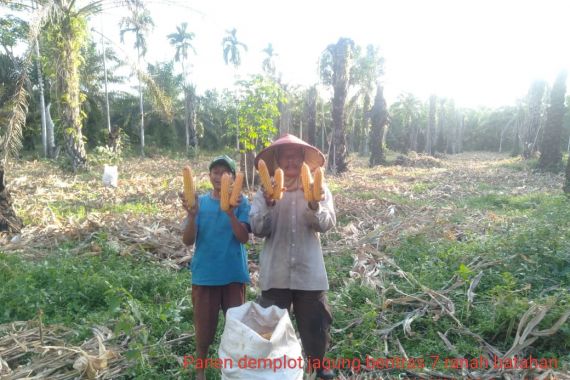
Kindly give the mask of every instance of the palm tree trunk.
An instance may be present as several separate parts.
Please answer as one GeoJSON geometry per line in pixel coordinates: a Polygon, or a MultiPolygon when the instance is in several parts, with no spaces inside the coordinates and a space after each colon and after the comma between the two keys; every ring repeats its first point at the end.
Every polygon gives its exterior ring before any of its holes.
{"type": "Polygon", "coordinates": [[[549,108],[547,112],[547,118],[544,130],[543,140],[540,148],[541,153],[538,166],[542,169],[555,171],[559,170],[562,157],[560,139],[561,141],[563,121],[565,111],[566,79],[567,73],[563,72],[558,76],[551,92],[551,99],[549,108]]]}
{"type": "Polygon", "coordinates": [[[344,107],[346,94],[345,92],[344,97],[342,95],[336,96],[333,100],[333,108],[332,112],[333,126],[332,140],[330,145],[334,148],[330,150],[331,154],[329,158],[329,165],[333,164],[330,168],[335,173],[341,173],[347,170],[347,164],[346,160],[347,156],[346,141],[346,136],[344,128],[345,124],[345,116],[344,107]]]}
{"type": "Polygon", "coordinates": [[[188,87],[187,94],[188,123],[189,145],[194,148],[195,151],[197,151],[198,147],[197,124],[196,117],[196,98],[195,91],[194,87],[188,87]]]}
{"type": "Polygon", "coordinates": [[[456,147],[457,145],[457,153],[462,153],[463,151],[463,139],[465,124],[465,119],[464,115],[461,115],[460,118],[459,130],[456,147]]]}
{"type": "Polygon", "coordinates": [[[541,129],[542,99],[544,93],[545,85],[543,82],[535,82],[529,91],[528,98],[528,112],[529,116],[527,125],[526,126],[523,141],[523,156],[526,160],[531,157],[537,149],[536,141],[541,129]]]}
{"type": "Polygon", "coordinates": [[[563,187],[563,191],[566,193],[570,193],[570,156],[569,154],[568,160],[566,166],[565,178],[565,182],[563,187]]]}
{"type": "Polygon", "coordinates": [[[41,128],[42,144],[44,157],[48,157],[48,146],[47,129],[45,107],[45,101],[43,81],[43,77],[41,69],[40,58],[39,43],[37,37],[35,40],[34,46],[37,63],[37,68],[38,82],[40,93],[40,106],[41,124],[41,128]]]}
{"type": "Polygon", "coordinates": [[[109,133],[112,133],[112,131],[110,119],[110,108],[109,104],[108,85],[108,77],[107,73],[106,56],[106,50],[105,45],[104,38],[102,35],[103,62],[104,70],[104,82],[105,98],[106,114],[107,128],[109,133]]]}
{"type": "Polygon", "coordinates": [[[316,86],[312,86],[308,93],[307,114],[308,121],[307,119],[307,142],[312,145],[316,147],[316,131],[317,109],[317,93],[316,86]]]}
{"type": "Polygon", "coordinates": [[[86,153],[83,140],[81,117],[81,105],[79,79],[79,68],[77,62],[79,53],[73,45],[76,39],[70,19],[62,26],[62,34],[64,42],[61,59],[64,70],[60,75],[61,86],[62,90],[61,93],[65,95],[62,104],[62,122],[64,126],[66,149],[67,153],[71,160],[72,167],[74,171],[86,165],[86,153]]]}
{"type": "Polygon", "coordinates": [[[45,109],[46,121],[46,133],[47,137],[48,155],[49,158],[56,158],[56,148],[55,144],[54,125],[53,121],[51,117],[51,103],[48,103],[45,109]]]}
{"type": "Polygon", "coordinates": [[[426,141],[425,152],[431,156],[433,152],[434,138],[435,121],[436,107],[436,97],[432,95],[429,101],[429,117],[426,136],[426,141]]]}
{"type": "Polygon", "coordinates": [[[361,155],[366,155],[368,152],[368,138],[370,127],[370,112],[371,114],[370,105],[371,100],[368,92],[364,96],[362,113],[361,126],[360,130],[361,134],[358,151],[361,155]]]}
{"type": "Polygon", "coordinates": [[[139,86],[138,84],[139,89],[140,111],[140,142],[141,156],[145,156],[144,150],[145,148],[145,140],[144,119],[144,114],[143,97],[141,81],[140,76],[139,78],[139,86]]]}
{"type": "Polygon", "coordinates": [[[188,96],[189,96],[188,92],[187,75],[184,64],[184,59],[180,60],[183,76],[183,86],[184,96],[185,126],[185,143],[186,153],[188,154],[190,150],[190,122],[189,101],[188,96]]]}
{"type": "Polygon", "coordinates": [[[185,114],[185,142],[186,152],[189,153],[190,149],[190,124],[189,101],[189,97],[188,90],[185,85],[184,92],[185,100],[184,104],[185,114]]]}
{"type": "MultiPolygon", "coordinates": [[[[342,173],[348,169],[347,161],[346,134],[345,130],[346,120],[345,106],[348,89],[348,75],[344,75],[338,74],[338,78],[334,86],[334,93],[332,105],[332,118],[333,128],[331,141],[332,149],[329,149],[330,154],[328,159],[329,167],[333,173],[342,173]]],[[[349,64],[346,61],[337,63],[338,68],[335,68],[335,71],[342,72],[347,72],[346,66],[349,64]]],[[[347,54],[343,49],[339,52],[336,52],[337,57],[332,59],[337,61],[344,59],[339,55],[347,54]]]]}
{"type": "MultiPolygon", "coordinates": [[[[143,99],[142,84],[141,75],[139,72],[138,77],[139,100],[140,115],[141,119],[140,128],[140,142],[141,156],[144,157],[145,155],[144,151],[145,145],[144,119],[144,110],[143,99]]],[[[137,45],[137,51],[139,70],[142,70],[142,67],[140,65],[140,49],[137,45]]]]}
{"type": "Polygon", "coordinates": [[[12,233],[18,233],[22,229],[23,225],[22,221],[16,214],[14,210],[12,200],[9,192],[5,185],[4,176],[4,168],[0,166],[0,231],[12,233]]]}

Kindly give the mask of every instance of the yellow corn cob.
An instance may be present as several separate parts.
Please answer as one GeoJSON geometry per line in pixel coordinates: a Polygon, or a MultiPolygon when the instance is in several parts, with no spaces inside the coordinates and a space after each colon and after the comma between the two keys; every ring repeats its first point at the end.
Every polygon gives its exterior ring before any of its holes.
{"type": "Polygon", "coordinates": [[[229,191],[231,179],[228,173],[224,173],[222,176],[221,181],[220,203],[220,206],[223,211],[225,211],[229,210],[229,191]]]}
{"type": "Polygon", "coordinates": [[[264,160],[260,159],[258,163],[258,169],[261,182],[264,188],[267,195],[269,196],[273,195],[273,188],[266,163],[265,164],[264,160]]]}
{"type": "Polygon", "coordinates": [[[301,170],[301,179],[303,187],[305,200],[309,201],[313,200],[311,189],[312,176],[310,170],[309,166],[305,163],[303,163],[301,170]]]}
{"type": "Polygon", "coordinates": [[[278,200],[282,199],[283,194],[284,176],[283,170],[281,168],[277,168],[275,171],[274,178],[275,185],[273,189],[273,199],[278,200]]]}
{"type": "Polygon", "coordinates": [[[237,206],[241,191],[243,183],[244,176],[243,172],[238,172],[236,176],[230,198],[229,203],[232,206],[237,206]]]}
{"type": "Polygon", "coordinates": [[[313,200],[318,201],[320,201],[322,196],[321,194],[322,190],[323,181],[324,177],[323,168],[319,167],[315,170],[314,174],[313,193],[313,200]]]}
{"type": "Polygon", "coordinates": [[[193,178],[192,173],[190,166],[186,166],[183,170],[184,196],[187,202],[189,208],[193,208],[195,201],[195,191],[193,178]]]}

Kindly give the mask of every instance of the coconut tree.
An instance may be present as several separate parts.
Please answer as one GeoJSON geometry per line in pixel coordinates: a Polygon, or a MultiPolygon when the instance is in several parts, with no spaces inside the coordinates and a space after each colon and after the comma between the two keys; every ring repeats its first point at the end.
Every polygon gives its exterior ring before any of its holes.
{"type": "Polygon", "coordinates": [[[129,17],[124,17],[120,22],[120,37],[122,44],[126,33],[133,33],[135,38],[134,46],[137,50],[138,74],[139,106],[140,110],[140,143],[141,155],[144,156],[145,141],[144,126],[144,113],[143,96],[141,72],[141,61],[146,56],[147,48],[146,36],[154,27],[154,23],[148,9],[146,9],[142,0],[126,0],[126,5],[130,13],[129,17]]]}
{"type": "Polygon", "coordinates": [[[271,77],[274,78],[276,69],[275,64],[275,58],[277,55],[275,52],[271,43],[268,43],[267,47],[262,50],[262,52],[266,54],[266,56],[263,61],[262,64],[262,70],[266,73],[271,77]]]}
{"type": "Polygon", "coordinates": [[[225,61],[226,65],[231,64],[237,69],[241,64],[241,55],[240,48],[247,52],[248,49],[246,45],[237,39],[237,30],[238,29],[234,28],[225,32],[228,34],[222,40],[224,63],[225,61]]]}
{"type": "Polygon", "coordinates": [[[176,50],[174,58],[176,62],[180,62],[184,80],[183,88],[184,87],[185,124],[186,142],[186,151],[188,152],[191,146],[195,148],[197,147],[197,136],[195,126],[193,122],[195,118],[195,109],[194,100],[195,98],[193,89],[189,88],[187,80],[187,67],[185,64],[188,58],[188,54],[190,50],[196,54],[196,52],[191,42],[194,38],[195,34],[187,31],[188,23],[184,22],[176,27],[176,32],[168,35],[170,44],[174,46],[176,50]]]}
{"type": "Polygon", "coordinates": [[[331,143],[329,150],[328,167],[334,173],[340,173],[348,170],[348,165],[347,160],[348,156],[346,138],[346,122],[345,105],[349,87],[352,62],[356,49],[355,43],[350,38],[340,38],[336,44],[332,44],[327,47],[321,57],[321,76],[324,83],[332,85],[334,93],[332,104],[332,109],[333,129],[331,143]]]}

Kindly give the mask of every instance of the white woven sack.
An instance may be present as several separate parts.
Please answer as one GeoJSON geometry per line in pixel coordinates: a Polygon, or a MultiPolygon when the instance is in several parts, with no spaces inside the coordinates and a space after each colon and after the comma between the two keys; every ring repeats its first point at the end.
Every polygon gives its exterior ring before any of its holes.
{"type": "Polygon", "coordinates": [[[118,183],[118,168],[119,167],[115,166],[104,165],[104,172],[102,178],[103,183],[106,187],[107,186],[117,187],[118,183]]]}
{"type": "Polygon", "coordinates": [[[219,357],[225,364],[222,368],[222,380],[302,380],[304,362],[302,358],[301,346],[297,338],[287,310],[272,306],[266,309],[253,302],[248,302],[240,306],[228,309],[226,316],[226,321],[219,348],[219,357]]]}

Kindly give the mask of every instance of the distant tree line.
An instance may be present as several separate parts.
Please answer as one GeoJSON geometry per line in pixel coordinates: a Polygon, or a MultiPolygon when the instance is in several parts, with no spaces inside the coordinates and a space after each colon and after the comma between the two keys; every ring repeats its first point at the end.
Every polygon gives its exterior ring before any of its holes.
{"type": "Polygon", "coordinates": [[[350,170],[349,153],[367,156],[370,166],[387,164],[387,149],[404,153],[412,151],[430,154],[454,154],[469,150],[508,152],[525,158],[538,157],[540,169],[556,171],[562,169],[562,153],[570,148],[570,117],[566,109],[566,73],[562,72],[551,86],[542,80],[532,83],[527,95],[515,105],[496,109],[465,109],[456,106],[453,100],[434,95],[425,100],[408,93],[401,94],[389,107],[384,97],[384,59],[377,46],[362,47],[350,38],[341,38],[324,49],[319,61],[320,81],[304,88],[283,82],[275,63],[276,52],[270,42],[265,49],[259,74],[237,81],[243,54],[247,54],[247,45],[239,40],[236,28],[228,30],[221,44],[220,57],[237,75],[234,89],[209,90],[197,95],[190,70],[196,35],[183,22],[164,39],[175,48],[175,54],[164,62],[146,62],[147,37],[154,27],[152,16],[143,0],[121,1],[124,16],[119,24],[121,41],[136,51],[137,62],[131,62],[111,46],[109,37],[89,27],[89,20],[107,7],[117,9],[114,1],[24,0],[14,1],[0,0],[7,15],[0,18],[0,179],[0,202],[2,206],[6,161],[25,150],[51,159],[63,152],[72,171],[80,170],[88,164],[88,153],[103,149],[118,156],[130,150],[144,156],[159,150],[182,151],[194,156],[199,150],[235,149],[239,151],[243,170],[253,174],[252,157],[275,137],[284,133],[294,133],[320,148],[327,156],[328,169],[335,174],[350,170]],[[118,76],[119,68],[129,68],[137,86],[129,90],[130,78],[118,76]],[[17,45],[28,47],[22,54],[15,55],[17,45]]]}

